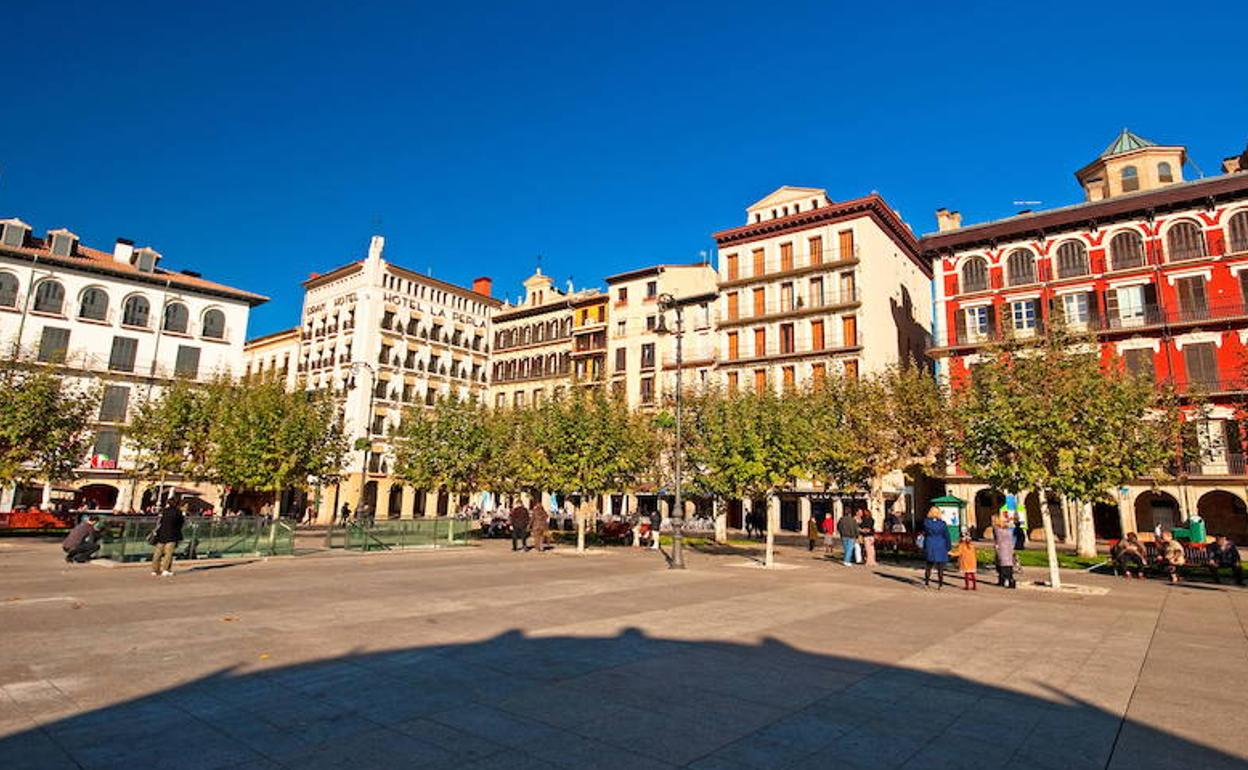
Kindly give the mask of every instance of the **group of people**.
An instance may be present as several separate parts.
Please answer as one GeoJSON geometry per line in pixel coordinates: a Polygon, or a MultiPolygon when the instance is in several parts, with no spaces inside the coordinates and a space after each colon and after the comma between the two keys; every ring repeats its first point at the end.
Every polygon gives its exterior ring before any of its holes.
{"type": "Polygon", "coordinates": [[[862,510],[855,512],[845,509],[839,518],[834,521],[832,516],[824,517],[821,524],[812,517],[807,524],[808,550],[813,551],[822,531],[822,535],[826,555],[832,555],[838,538],[842,548],[842,564],[847,567],[855,564],[876,565],[875,534],[874,519],[868,511],[862,510]]]}
{"type": "MultiPolygon", "coordinates": [[[[177,546],[183,539],[183,530],[188,504],[185,498],[175,499],[170,500],[159,512],[156,524],[147,537],[148,543],[153,546],[151,566],[153,576],[173,576],[172,567],[177,546]]],[[[87,515],[73,527],[62,542],[66,563],[85,563],[95,556],[102,547],[103,526],[101,520],[96,515],[87,515]]]]}
{"type": "MultiPolygon", "coordinates": [[[[1111,549],[1111,557],[1116,570],[1126,579],[1144,579],[1146,568],[1150,561],[1146,547],[1135,532],[1130,532],[1111,549]]],[[[1237,586],[1244,586],[1243,568],[1237,546],[1225,536],[1217,536],[1214,541],[1205,546],[1206,566],[1216,583],[1221,583],[1221,569],[1229,569],[1237,586]]],[[[1187,564],[1187,555],[1183,546],[1170,530],[1163,530],[1160,535],[1152,562],[1161,573],[1173,584],[1181,581],[1181,568],[1187,564]]]]}
{"type": "Polygon", "coordinates": [[[535,550],[540,553],[545,550],[547,534],[549,530],[550,517],[548,512],[540,502],[536,502],[529,508],[517,503],[508,513],[511,532],[512,548],[513,552],[535,550]],[[533,537],[533,545],[529,546],[528,539],[533,537]]]}

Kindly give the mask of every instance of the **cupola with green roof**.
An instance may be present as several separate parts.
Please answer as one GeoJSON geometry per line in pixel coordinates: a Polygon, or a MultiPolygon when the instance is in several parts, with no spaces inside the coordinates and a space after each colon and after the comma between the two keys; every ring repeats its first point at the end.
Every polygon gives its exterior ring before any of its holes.
{"type": "Polygon", "coordinates": [[[1175,145],[1160,145],[1124,128],[1096,159],[1075,173],[1077,179],[1084,190],[1087,201],[1096,201],[1131,193],[1155,189],[1183,181],[1182,172],[1186,159],[1186,147],[1175,145]]]}

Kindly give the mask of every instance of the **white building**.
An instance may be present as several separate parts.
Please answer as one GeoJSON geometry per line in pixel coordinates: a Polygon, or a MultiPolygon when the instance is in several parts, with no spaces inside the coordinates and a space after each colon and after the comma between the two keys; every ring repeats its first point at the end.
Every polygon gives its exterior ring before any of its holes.
{"type": "MultiPolygon", "coordinates": [[[[112,253],[85,247],[69,229],[51,230],[42,238],[35,236],[29,225],[17,219],[0,220],[0,355],[59,365],[71,376],[103,385],[103,399],[93,449],[61,496],[104,509],[138,507],[143,495],[126,476],[133,463],[120,438],[132,407],[175,376],[201,380],[241,373],[242,355],[250,308],[266,301],[265,297],[209,281],[192,271],[171,271],[160,266],[161,254],[150,248],[135,248],[130,241],[118,239],[112,253]]],[[[52,489],[46,488],[5,491],[0,508],[46,502],[52,489]]]]}

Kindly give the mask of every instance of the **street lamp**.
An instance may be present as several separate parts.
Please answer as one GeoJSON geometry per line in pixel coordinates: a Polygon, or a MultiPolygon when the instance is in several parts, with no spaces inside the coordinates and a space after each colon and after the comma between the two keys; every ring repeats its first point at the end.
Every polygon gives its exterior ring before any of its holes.
{"type": "Polygon", "coordinates": [[[675,336],[676,350],[676,395],[674,473],[675,471],[675,504],[672,518],[673,528],[673,542],[672,555],[669,565],[669,569],[685,569],[683,555],[683,535],[684,513],[682,494],[682,434],[683,400],[682,374],[683,358],[682,342],[683,336],[683,308],[671,294],[665,293],[658,296],[658,306],[661,312],[657,321],[655,331],[661,335],[671,333],[675,336]],[[668,310],[673,310],[675,314],[675,328],[669,331],[663,314],[668,310]]]}
{"type": "Polygon", "coordinates": [[[355,511],[357,520],[360,520],[360,510],[363,504],[364,492],[366,483],[372,443],[372,429],[376,380],[376,371],[368,362],[358,361],[350,365],[350,375],[345,384],[346,390],[353,390],[357,387],[356,378],[356,371],[361,368],[367,370],[370,376],[370,387],[368,393],[368,402],[367,417],[363,442],[363,463],[361,471],[361,485],[359,489],[355,511]]]}

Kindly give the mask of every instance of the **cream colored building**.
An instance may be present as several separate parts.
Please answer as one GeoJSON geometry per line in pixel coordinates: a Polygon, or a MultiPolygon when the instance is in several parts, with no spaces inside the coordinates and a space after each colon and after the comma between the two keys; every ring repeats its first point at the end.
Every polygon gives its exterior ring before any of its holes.
{"type": "MultiPolygon", "coordinates": [[[[612,391],[623,396],[631,407],[650,408],[658,406],[674,387],[674,377],[661,376],[664,365],[670,361],[674,374],[675,342],[673,334],[659,334],[659,296],[669,294],[685,308],[685,354],[689,361],[686,366],[694,381],[709,379],[715,357],[711,308],[715,289],[715,271],[708,265],[658,265],[607,277],[609,300],[607,354],[607,364],[612,391]]],[[[670,310],[665,321],[669,329],[674,329],[674,315],[670,310]]]]}
{"type": "Polygon", "coordinates": [[[274,378],[284,383],[289,390],[295,388],[298,381],[298,366],[300,359],[300,327],[294,327],[247,341],[244,345],[242,375],[248,378],[274,378]]]}
{"type": "Polygon", "coordinates": [[[908,227],[878,194],[838,203],[832,201],[823,189],[784,186],[748,208],[746,225],[714,234],[718,245],[719,309],[719,368],[726,388],[798,385],[833,375],[853,376],[904,362],[924,362],[930,336],[931,303],[930,266],[919,258],[916,240],[908,227]]]}
{"type": "Polygon", "coordinates": [[[540,268],[524,282],[525,296],[516,305],[504,304],[493,316],[493,332],[494,346],[491,358],[491,374],[489,402],[497,408],[510,407],[519,408],[536,405],[570,383],[572,377],[573,315],[569,295],[559,290],[551,277],[542,274],[540,268]]]}

